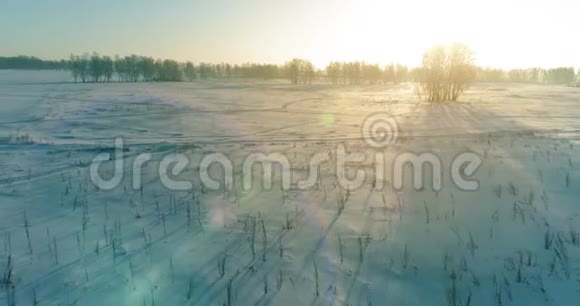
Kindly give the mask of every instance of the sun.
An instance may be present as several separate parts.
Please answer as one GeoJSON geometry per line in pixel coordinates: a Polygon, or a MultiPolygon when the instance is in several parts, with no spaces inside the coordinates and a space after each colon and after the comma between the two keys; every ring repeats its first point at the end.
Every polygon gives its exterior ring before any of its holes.
{"type": "Polygon", "coordinates": [[[448,43],[454,41],[461,41],[467,37],[467,33],[462,33],[461,27],[455,23],[459,18],[447,18],[451,15],[456,15],[453,10],[443,10],[443,18],[434,18],[431,13],[439,7],[440,1],[436,5],[430,2],[421,1],[422,9],[418,11],[416,1],[391,1],[367,0],[365,1],[347,1],[341,4],[341,9],[328,21],[331,25],[313,41],[314,47],[311,53],[311,58],[316,66],[323,66],[332,61],[349,61],[364,60],[369,63],[388,64],[392,62],[398,62],[413,66],[419,64],[423,51],[436,43],[448,43]]]}

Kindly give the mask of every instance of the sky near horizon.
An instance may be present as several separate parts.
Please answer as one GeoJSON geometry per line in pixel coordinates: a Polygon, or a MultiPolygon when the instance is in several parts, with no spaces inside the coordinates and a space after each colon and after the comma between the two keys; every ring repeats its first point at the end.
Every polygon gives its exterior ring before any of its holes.
{"type": "Polygon", "coordinates": [[[68,58],[69,55],[95,51],[105,55],[123,55],[136,54],[182,61],[243,63],[247,62],[282,63],[293,58],[306,58],[321,68],[333,60],[347,61],[356,60],[382,64],[399,62],[412,66],[419,65],[424,51],[432,45],[460,41],[471,47],[476,52],[476,62],[479,66],[510,68],[573,66],[580,67],[580,41],[578,37],[580,4],[578,0],[406,0],[402,1],[380,0],[212,0],[204,1],[102,0],[98,1],[78,0],[29,1],[17,0],[0,0],[0,56],[29,55],[52,59],[68,58]]]}

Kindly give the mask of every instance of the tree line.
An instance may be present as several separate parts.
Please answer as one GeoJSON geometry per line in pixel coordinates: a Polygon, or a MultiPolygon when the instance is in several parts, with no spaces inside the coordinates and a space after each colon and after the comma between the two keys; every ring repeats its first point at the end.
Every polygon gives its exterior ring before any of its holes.
{"type": "Polygon", "coordinates": [[[137,82],[142,81],[147,82],[160,81],[167,82],[190,81],[198,79],[221,78],[253,78],[274,79],[287,78],[294,84],[310,84],[316,77],[314,65],[307,60],[297,59],[288,62],[284,65],[247,63],[242,65],[203,63],[195,64],[191,62],[182,63],[169,59],[162,60],[149,57],[134,55],[122,57],[116,56],[112,58],[94,53],[90,55],[72,55],[68,63],[68,68],[71,72],[75,82],[94,82],[98,83],[115,81],[124,82],[137,82]]]}
{"type": "Polygon", "coordinates": [[[282,65],[248,63],[240,65],[234,65],[226,63],[215,64],[209,63],[201,63],[195,64],[191,62],[180,63],[176,61],[167,59],[163,60],[149,57],[133,55],[122,57],[116,56],[112,58],[94,53],[93,55],[71,56],[68,67],[71,71],[75,82],[109,82],[113,81],[126,82],[148,82],[161,81],[165,82],[184,81],[193,81],[198,79],[235,78],[286,79],[293,84],[310,84],[314,81],[324,79],[329,81],[336,85],[355,85],[385,83],[387,82],[398,83],[416,80],[413,73],[407,66],[399,64],[392,64],[382,67],[376,64],[368,64],[364,62],[332,62],[323,70],[318,70],[310,61],[303,59],[294,59],[282,65]]]}
{"type": "MultiPolygon", "coordinates": [[[[73,55],[67,60],[45,60],[30,56],[0,57],[0,69],[30,69],[38,70],[51,69],[70,70],[75,82],[117,82],[192,81],[198,79],[221,78],[243,78],[286,79],[295,84],[310,84],[315,80],[325,79],[335,85],[356,85],[385,83],[420,82],[422,67],[410,69],[406,65],[394,64],[383,66],[358,61],[350,62],[332,62],[322,70],[316,69],[312,62],[302,59],[294,59],[282,65],[247,63],[242,65],[202,63],[195,64],[191,62],[182,63],[169,59],[164,60],[135,55],[110,57],[94,54],[73,55]]],[[[580,71],[576,72],[573,67],[561,67],[549,69],[537,68],[507,70],[477,67],[473,66],[475,70],[473,81],[493,82],[543,83],[556,84],[578,84],[580,77],[580,71]]]]}
{"type": "Polygon", "coordinates": [[[505,82],[528,83],[541,83],[564,84],[573,84],[580,80],[580,70],[576,73],[573,67],[559,67],[550,69],[539,68],[519,69],[507,70],[487,68],[478,68],[477,74],[477,78],[479,81],[492,82],[505,82]]]}
{"type": "Polygon", "coordinates": [[[46,70],[67,69],[67,60],[42,60],[36,57],[28,56],[16,56],[14,57],[0,57],[0,69],[19,69],[42,70],[46,70]]]}
{"type": "Polygon", "coordinates": [[[377,64],[368,64],[364,62],[357,62],[331,62],[325,69],[327,79],[335,85],[350,85],[373,84],[390,82],[397,83],[409,81],[410,73],[408,67],[400,64],[392,64],[382,67],[377,64]]]}

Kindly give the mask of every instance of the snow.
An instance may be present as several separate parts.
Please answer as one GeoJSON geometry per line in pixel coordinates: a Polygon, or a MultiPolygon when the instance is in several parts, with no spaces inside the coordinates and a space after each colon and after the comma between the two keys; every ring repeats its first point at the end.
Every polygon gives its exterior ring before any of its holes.
{"type": "MultiPolygon", "coordinates": [[[[430,104],[419,101],[413,84],[347,87],[318,84],[311,86],[292,86],[283,81],[219,80],[173,83],[73,84],[66,72],[0,71],[0,276],[4,275],[9,256],[15,266],[11,275],[16,305],[79,305],[559,305],[576,305],[579,298],[580,265],[579,172],[580,89],[560,86],[513,84],[476,84],[455,104],[430,104]],[[400,152],[434,152],[441,158],[444,170],[442,191],[412,189],[409,175],[403,191],[394,191],[389,177],[384,191],[376,190],[369,176],[363,187],[351,192],[341,213],[336,203],[346,195],[336,184],[334,170],[328,163],[321,166],[322,182],[314,189],[281,191],[278,172],[273,189],[244,191],[236,180],[233,192],[213,191],[201,187],[197,165],[204,155],[219,151],[233,160],[238,179],[243,159],[253,152],[284,153],[290,159],[295,179],[307,176],[308,159],[318,152],[335,156],[338,143],[371,157],[374,153],[361,138],[360,129],[365,118],[376,111],[392,114],[400,124],[399,140],[385,150],[387,168],[400,152]],[[98,153],[111,151],[115,137],[123,137],[127,149],[123,154],[125,175],[120,186],[111,191],[99,190],[89,179],[89,164],[98,153]],[[453,184],[447,168],[457,154],[470,151],[482,155],[483,163],[476,175],[481,187],[475,192],[463,191],[453,184]],[[160,160],[169,153],[184,153],[192,162],[179,177],[193,182],[193,191],[173,191],[163,186],[157,173],[160,160]],[[143,166],[143,190],[132,189],[131,162],[141,153],[151,153],[154,159],[143,166]]],[[[1,286],[0,301],[9,299],[10,286],[1,286]]],[[[359,169],[373,169],[369,158],[359,169]]],[[[103,172],[111,174],[112,162],[108,162],[103,172]]]]}

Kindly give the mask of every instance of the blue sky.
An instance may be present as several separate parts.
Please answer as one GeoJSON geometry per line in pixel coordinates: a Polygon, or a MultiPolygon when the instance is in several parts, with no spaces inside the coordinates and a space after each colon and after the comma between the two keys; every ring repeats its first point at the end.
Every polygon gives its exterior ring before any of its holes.
{"type": "Polygon", "coordinates": [[[247,61],[280,63],[295,57],[309,58],[320,67],[332,60],[364,60],[383,64],[395,61],[417,66],[424,50],[434,44],[463,41],[476,51],[478,64],[486,66],[516,67],[573,65],[580,66],[580,43],[576,38],[578,5],[575,0],[539,1],[505,0],[443,0],[439,1],[421,0],[392,1],[388,0],[297,0],[291,1],[259,0],[158,1],[148,0],[101,1],[65,0],[0,0],[0,55],[33,55],[45,58],[66,58],[72,53],[96,52],[109,55],[137,54],[181,60],[242,63],[247,61]]]}

